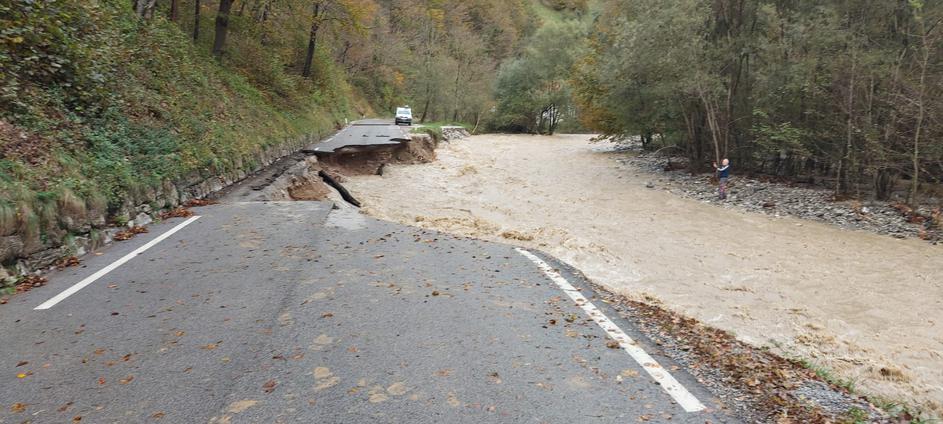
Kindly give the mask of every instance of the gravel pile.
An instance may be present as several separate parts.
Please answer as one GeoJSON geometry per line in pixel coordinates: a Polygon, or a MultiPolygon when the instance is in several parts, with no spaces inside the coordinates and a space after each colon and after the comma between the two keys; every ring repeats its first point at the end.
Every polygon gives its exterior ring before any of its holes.
{"type": "Polygon", "coordinates": [[[470,137],[469,131],[463,127],[459,126],[442,126],[441,129],[443,137],[448,141],[456,140],[465,138],[470,137]]]}
{"type": "MultiPolygon", "coordinates": [[[[920,237],[936,244],[943,241],[943,232],[929,220],[919,224],[910,223],[905,213],[893,204],[875,201],[833,201],[831,191],[819,188],[794,187],[782,183],[768,182],[736,175],[736,167],[728,186],[728,199],[724,201],[718,200],[717,187],[708,174],[693,175],[683,170],[666,171],[668,157],[641,154],[618,159],[620,163],[638,168],[653,175],[655,181],[648,182],[646,186],[653,189],[662,189],[678,195],[727,208],[763,213],[774,216],[790,216],[824,222],[844,228],[869,231],[898,238],[920,237]]],[[[919,215],[930,216],[934,213],[930,210],[918,210],[919,215]]],[[[672,163],[682,163],[681,158],[671,158],[672,163]]]]}

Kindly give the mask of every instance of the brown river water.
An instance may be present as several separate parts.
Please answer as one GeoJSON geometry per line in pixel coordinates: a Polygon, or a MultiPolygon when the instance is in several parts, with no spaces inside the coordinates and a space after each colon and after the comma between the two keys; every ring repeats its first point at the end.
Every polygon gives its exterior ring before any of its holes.
{"type": "Polygon", "coordinates": [[[589,136],[484,135],[444,144],[438,151],[438,161],[426,165],[389,165],[384,175],[351,177],[346,186],[365,204],[365,212],[379,218],[447,232],[541,249],[582,270],[592,281],[634,298],[656,303],[732,333],[744,341],[790,357],[804,358],[844,379],[851,379],[860,392],[924,407],[939,414],[943,409],[943,248],[915,240],[903,240],[862,232],[845,230],[814,222],[727,210],[645,187],[645,172],[615,161],[621,154],[589,142],[589,136]]]}

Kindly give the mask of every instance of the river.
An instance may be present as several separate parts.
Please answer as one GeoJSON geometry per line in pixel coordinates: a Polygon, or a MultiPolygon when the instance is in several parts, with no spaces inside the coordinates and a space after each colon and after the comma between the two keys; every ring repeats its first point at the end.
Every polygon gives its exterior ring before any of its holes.
{"type": "Polygon", "coordinates": [[[647,188],[645,172],[615,161],[621,153],[589,141],[589,136],[484,135],[444,144],[438,151],[438,161],[426,165],[389,165],[382,176],[352,176],[346,185],[366,204],[364,210],[375,217],[447,232],[541,249],[582,270],[592,281],[636,299],[656,303],[732,333],[747,343],[768,347],[783,355],[805,358],[853,382],[862,392],[919,405],[940,412],[943,404],[943,249],[917,240],[901,240],[869,233],[845,230],[819,223],[728,210],[647,188]]]}

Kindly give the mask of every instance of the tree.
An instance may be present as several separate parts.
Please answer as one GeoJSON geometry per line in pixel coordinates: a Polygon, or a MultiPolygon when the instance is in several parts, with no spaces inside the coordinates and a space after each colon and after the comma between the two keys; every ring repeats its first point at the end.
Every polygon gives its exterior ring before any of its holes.
{"type": "Polygon", "coordinates": [[[571,85],[570,80],[577,57],[582,54],[582,48],[584,33],[579,22],[545,24],[535,33],[521,57],[504,65],[499,72],[495,93],[497,104],[496,126],[501,129],[553,134],[562,120],[575,119],[574,107],[571,101],[571,85]]]}
{"type": "Polygon", "coordinates": [[[897,178],[910,180],[904,192],[911,203],[916,203],[920,181],[943,179],[943,145],[931,141],[943,136],[938,108],[943,107],[943,57],[938,26],[943,18],[943,3],[918,0],[829,0],[811,3],[782,0],[680,0],[668,3],[655,0],[602,0],[600,16],[593,22],[588,54],[578,59],[571,81],[583,123],[598,131],[619,137],[640,136],[645,148],[675,148],[686,153],[692,171],[722,156],[731,155],[741,169],[830,184],[838,195],[860,195],[863,187],[882,199],[893,197],[897,178]]]}
{"type": "Polygon", "coordinates": [[[199,38],[200,29],[201,11],[201,0],[194,0],[194,21],[193,34],[192,36],[194,41],[197,41],[199,38]]]}
{"type": "Polygon", "coordinates": [[[136,14],[141,17],[147,19],[151,18],[156,7],[157,0],[134,0],[133,6],[136,14]]]}
{"type": "Polygon", "coordinates": [[[363,22],[369,14],[371,3],[354,0],[315,0],[312,5],[313,10],[308,38],[308,42],[302,70],[302,77],[311,78],[313,70],[313,62],[318,43],[318,34],[324,24],[331,24],[337,27],[344,27],[350,30],[359,32],[363,30],[363,22]]]}
{"type": "Polygon", "coordinates": [[[313,14],[311,26],[309,33],[309,41],[303,67],[302,76],[306,78],[310,78],[312,74],[312,64],[317,45],[317,37],[322,22],[321,7],[321,2],[316,2],[313,7],[313,14]]]}
{"type": "Polygon", "coordinates": [[[229,17],[233,1],[234,0],[219,0],[219,7],[215,22],[215,36],[212,52],[216,57],[221,57],[224,51],[229,28],[229,17]]]}

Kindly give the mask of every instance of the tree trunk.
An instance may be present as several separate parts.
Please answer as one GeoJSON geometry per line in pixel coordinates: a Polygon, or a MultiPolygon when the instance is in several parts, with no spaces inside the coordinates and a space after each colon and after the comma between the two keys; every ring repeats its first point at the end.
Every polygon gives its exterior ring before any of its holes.
{"type": "Polygon", "coordinates": [[[133,2],[135,12],[139,17],[147,19],[151,18],[156,5],[157,0],[134,0],[134,4],[133,2]]]}
{"type": "Polygon", "coordinates": [[[715,162],[720,163],[722,158],[720,149],[721,141],[721,137],[720,130],[717,118],[717,108],[712,101],[709,100],[707,94],[701,91],[700,96],[705,108],[707,123],[710,129],[713,143],[714,145],[715,162]]]}
{"type": "Polygon", "coordinates": [[[199,37],[200,24],[201,0],[195,0],[194,5],[195,3],[194,12],[194,20],[193,41],[197,41],[199,37]]]}
{"type": "Polygon", "coordinates": [[[178,0],[170,0],[170,7],[168,17],[171,21],[176,22],[179,18],[179,7],[178,0]]]}
{"type": "Polygon", "coordinates": [[[846,106],[846,142],[841,156],[839,160],[836,175],[836,181],[835,192],[836,196],[844,193],[847,188],[844,183],[846,178],[844,168],[846,162],[848,162],[851,154],[854,131],[854,93],[857,75],[857,61],[855,52],[852,52],[852,59],[851,74],[848,87],[848,93],[846,106]]]}
{"type": "Polygon", "coordinates": [[[214,56],[221,57],[224,51],[226,39],[228,34],[229,16],[233,0],[220,0],[218,12],[216,17],[215,28],[215,37],[212,52],[214,56]]]}
{"type": "Polygon", "coordinates": [[[314,5],[314,11],[312,25],[310,30],[309,39],[302,75],[306,79],[312,77],[313,64],[313,60],[317,45],[317,39],[320,23],[320,3],[314,5]]]}
{"type": "Polygon", "coordinates": [[[922,20],[919,20],[920,24],[922,45],[921,50],[922,55],[920,63],[920,73],[919,84],[916,103],[918,107],[918,112],[913,142],[913,154],[912,158],[913,172],[909,199],[912,206],[916,207],[919,201],[918,194],[920,174],[920,143],[926,111],[925,103],[926,83],[926,76],[929,64],[930,55],[929,34],[925,27],[922,20]]]}
{"type": "Polygon", "coordinates": [[[421,124],[425,124],[430,105],[432,96],[431,92],[428,89],[425,103],[420,121],[421,124]]]}

